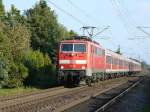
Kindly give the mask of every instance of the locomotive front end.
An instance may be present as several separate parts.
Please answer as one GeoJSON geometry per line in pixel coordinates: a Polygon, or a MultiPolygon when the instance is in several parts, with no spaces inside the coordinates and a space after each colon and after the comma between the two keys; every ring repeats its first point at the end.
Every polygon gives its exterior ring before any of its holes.
{"type": "Polygon", "coordinates": [[[59,81],[67,83],[71,83],[78,84],[80,81],[81,80],[85,78],[86,71],[87,65],[87,47],[86,42],[81,42],[76,40],[72,41],[74,40],[67,40],[62,42],[61,41],[60,46],[58,58],[58,77],[59,81]]]}

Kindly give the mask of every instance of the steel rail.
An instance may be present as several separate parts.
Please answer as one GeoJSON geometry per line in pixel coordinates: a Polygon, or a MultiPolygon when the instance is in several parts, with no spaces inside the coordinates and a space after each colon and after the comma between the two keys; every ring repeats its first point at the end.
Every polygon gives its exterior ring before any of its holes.
{"type": "Polygon", "coordinates": [[[126,89],[118,95],[114,97],[102,106],[95,111],[96,112],[101,112],[105,111],[108,107],[117,101],[117,100],[128,92],[142,81],[144,79],[141,79],[137,81],[126,89]]]}
{"type": "Polygon", "coordinates": [[[1,103],[0,106],[0,110],[4,111],[5,110],[9,112],[10,111],[18,107],[21,107],[26,104],[28,105],[28,104],[32,105],[30,104],[36,104],[37,102],[41,102],[47,99],[51,99],[59,96],[63,96],[65,94],[72,93],[76,91],[80,91],[80,90],[85,88],[88,86],[83,86],[76,88],[72,89],[68,89],[63,91],[62,90],[66,88],[64,88],[61,90],[59,90],[63,92],[54,93],[56,91],[53,91],[53,93],[50,93],[47,91],[48,92],[44,92],[40,94],[41,93],[37,94],[33,94],[35,95],[39,95],[34,97],[33,98],[32,95],[27,96],[24,98],[16,98],[15,100],[17,101],[11,100],[10,101],[8,100],[9,101],[0,102],[1,103]],[[26,98],[26,97],[32,97],[32,98],[26,98]],[[41,95],[42,94],[44,95],[41,95]]]}

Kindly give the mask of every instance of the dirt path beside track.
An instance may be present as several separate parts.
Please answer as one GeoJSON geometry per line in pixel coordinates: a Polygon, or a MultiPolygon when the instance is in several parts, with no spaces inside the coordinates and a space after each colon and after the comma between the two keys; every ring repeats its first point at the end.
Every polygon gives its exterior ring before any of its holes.
{"type": "Polygon", "coordinates": [[[150,112],[150,76],[148,76],[144,77],[144,80],[136,87],[132,90],[126,95],[123,97],[109,108],[106,112],[150,112]]]}

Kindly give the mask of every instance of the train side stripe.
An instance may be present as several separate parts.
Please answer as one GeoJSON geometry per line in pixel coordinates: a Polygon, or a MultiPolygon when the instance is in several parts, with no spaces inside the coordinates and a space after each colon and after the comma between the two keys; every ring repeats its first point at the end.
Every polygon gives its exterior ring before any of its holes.
{"type": "Polygon", "coordinates": [[[59,64],[70,64],[70,60],[59,60],[59,64]]]}
{"type": "Polygon", "coordinates": [[[87,60],[59,60],[59,64],[87,64],[87,60]]]}
{"type": "Polygon", "coordinates": [[[87,61],[85,60],[76,60],[76,64],[87,64],[87,61]]]}

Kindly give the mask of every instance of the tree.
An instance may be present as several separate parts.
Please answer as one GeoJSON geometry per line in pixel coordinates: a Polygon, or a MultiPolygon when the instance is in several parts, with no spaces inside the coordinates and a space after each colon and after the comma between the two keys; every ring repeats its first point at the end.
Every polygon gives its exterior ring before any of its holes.
{"type": "Polygon", "coordinates": [[[48,55],[46,53],[45,55],[41,52],[38,50],[34,51],[31,49],[26,56],[24,62],[29,71],[29,75],[25,81],[26,86],[27,85],[34,86],[42,87],[49,86],[54,84],[56,80],[55,75],[56,77],[54,70],[53,72],[54,66],[52,66],[51,61],[48,55]]]}
{"type": "Polygon", "coordinates": [[[11,5],[11,10],[5,15],[7,15],[6,19],[9,19],[6,21],[10,21],[8,22],[14,25],[16,22],[23,24],[21,25],[27,25],[26,22],[27,24],[26,18],[22,15],[20,14],[20,10],[19,10],[13,5],[11,5]]]}
{"type": "Polygon", "coordinates": [[[10,30],[8,32],[8,36],[10,40],[11,43],[12,55],[14,59],[17,59],[21,56],[29,49],[30,43],[30,34],[28,30],[29,29],[25,29],[27,28],[19,23],[17,23],[12,27],[10,27],[10,30]]]}
{"type": "Polygon", "coordinates": [[[21,17],[20,11],[15,8],[13,4],[9,13],[8,11],[7,18],[6,16],[7,20],[6,19],[7,23],[7,29],[8,27],[7,32],[8,30],[7,35],[11,43],[12,55],[14,59],[18,59],[22,55],[29,49],[30,45],[30,32],[28,28],[27,29],[26,24],[25,26],[23,21],[26,19],[22,19],[23,17],[22,15],[21,17]]]}
{"type": "Polygon", "coordinates": [[[70,37],[71,39],[73,36],[77,36],[77,33],[72,30],[69,31],[70,37]]]}
{"type": "Polygon", "coordinates": [[[0,67],[0,80],[5,86],[10,87],[15,87],[22,86],[23,84],[24,79],[28,76],[28,70],[24,65],[22,61],[22,58],[27,50],[29,49],[30,43],[30,32],[22,22],[20,18],[21,16],[19,11],[13,6],[12,5],[11,11],[6,14],[5,16],[5,20],[1,21],[0,22],[0,60],[1,60],[0,67]]]}
{"type": "Polygon", "coordinates": [[[3,16],[5,12],[4,9],[4,8],[2,0],[0,0],[0,16],[3,16]]]}
{"type": "Polygon", "coordinates": [[[12,59],[11,56],[10,52],[11,52],[10,46],[10,42],[7,36],[5,31],[6,27],[3,23],[4,22],[0,21],[0,86],[5,85],[5,81],[8,79],[9,65],[12,59]]]}
{"type": "Polygon", "coordinates": [[[122,55],[120,45],[119,45],[117,50],[116,53],[122,55]]]}
{"type": "Polygon", "coordinates": [[[51,58],[53,63],[55,62],[56,52],[57,46],[60,40],[64,38],[67,31],[66,28],[59,24],[57,20],[57,17],[53,10],[50,9],[52,8],[49,8],[45,0],[40,0],[38,4],[37,4],[32,8],[28,10],[27,10],[26,14],[28,23],[30,24],[30,28],[32,33],[31,38],[31,47],[35,50],[41,49],[39,50],[44,53],[48,53],[50,57],[51,58]]]}

